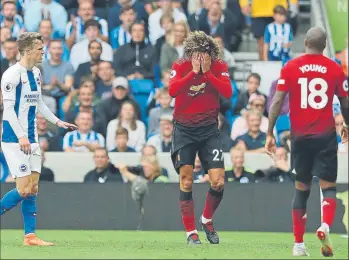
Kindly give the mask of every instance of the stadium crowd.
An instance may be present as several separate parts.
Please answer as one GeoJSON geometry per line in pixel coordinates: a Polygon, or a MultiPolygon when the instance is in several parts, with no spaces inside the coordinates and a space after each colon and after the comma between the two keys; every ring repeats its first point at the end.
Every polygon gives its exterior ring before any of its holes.
{"type": "MultiPolygon", "coordinates": [[[[132,181],[134,175],[141,175],[153,182],[167,182],[167,170],[160,168],[156,153],[170,151],[173,127],[172,120],[174,100],[169,94],[168,88],[172,63],[183,56],[184,51],[183,44],[190,31],[201,30],[215,38],[220,48],[220,57],[227,62],[233,86],[237,86],[233,77],[236,64],[233,53],[238,52],[245,32],[250,30],[257,41],[260,60],[280,61],[284,64],[292,58],[291,48],[293,37],[297,30],[298,0],[275,1],[283,5],[270,4],[257,0],[69,0],[2,0],[0,17],[1,33],[1,60],[0,75],[18,60],[16,40],[20,33],[26,31],[38,31],[43,35],[45,50],[44,61],[40,68],[42,76],[40,80],[45,102],[58,117],[79,126],[79,130],[68,132],[59,131],[38,114],[37,121],[39,141],[43,151],[82,152],[93,152],[96,168],[85,175],[85,180],[103,183],[107,181],[132,181]],[[141,152],[143,156],[139,166],[112,165],[107,152],[141,152]]],[[[283,182],[292,179],[286,155],[290,150],[289,114],[288,97],[285,102],[275,130],[279,146],[274,167],[253,172],[244,167],[244,151],[263,153],[268,123],[267,114],[276,89],[277,75],[267,96],[260,92],[261,76],[252,72],[248,77],[245,90],[234,89],[234,96],[230,101],[221,96],[221,107],[218,119],[224,152],[230,152],[233,167],[226,170],[226,180],[244,183],[263,181],[283,182]]],[[[194,169],[196,182],[206,182],[208,179],[197,158],[194,169]]],[[[338,127],[344,123],[337,102],[334,107],[334,117],[338,127]]],[[[44,168],[40,179],[54,181],[54,175],[49,169],[44,168]]],[[[337,58],[347,72],[347,61],[341,57],[347,53],[347,49],[337,58]]],[[[347,146],[340,146],[339,152],[348,152],[347,146]]],[[[1,176],[0,181],[11,181],[11,177],[1,176]]],[[[0,152],[1,167],[7,166],[0,152]]]]}

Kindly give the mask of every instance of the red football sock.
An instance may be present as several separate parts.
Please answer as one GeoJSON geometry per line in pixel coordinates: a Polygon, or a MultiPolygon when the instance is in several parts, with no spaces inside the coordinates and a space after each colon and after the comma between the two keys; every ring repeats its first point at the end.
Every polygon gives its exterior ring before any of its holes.
{"type": "Polygon", "coordinates": [[[322,222],[327,224],[327,225],[331,227],[333,223],[335,215],[336,209],[336,204],[337,202],[335,198],[324,198],[323,201],[322,207],[323,213],[323,217],[322,222]]]}
{"type": "Polygon", "coordinates": [[[203,214],[202,214],[204,218],[208,219],[212,219],[213,215],[218,207],[222,199],[223,195],[223,190],[221,191],[216,191],[211,188],[210,189],[206,195],[205,207],[204,208],[203,214]]]}
{"type": "Polygon", "coordinates": [[[306,210],[304,209],[293,209],[292,212],[293,226],[293,230],[295,241],[295,243],[303,243],[303,238],[306,228],[306,210]]]}
{"type": "Polygon", "coordinates": [[[195,223],[195,222],[194,203],[192,199],[190,200],[180,200],[179,203],[180,209],[181,211],[183,224],[186,232],[190,232],[194,230],[196,230],[195,223]]]}

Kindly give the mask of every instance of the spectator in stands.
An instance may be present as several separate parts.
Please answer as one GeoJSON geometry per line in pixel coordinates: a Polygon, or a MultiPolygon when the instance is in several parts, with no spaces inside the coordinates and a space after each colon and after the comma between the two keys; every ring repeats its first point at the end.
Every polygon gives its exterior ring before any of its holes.
{"type": "Polygon", "coordinates": [[[263,95],[258,89],[260,85],[261,81],[261,78],[259,74],[255,73],[252,73],[248,76],[247,81],[247,91],[243,92],[240,93],[238,99],[235,109],[234,114],[237,115],[242,115],[245,111],[247,108],[250,96],[253,94],[263,95]]]}
{"type": "Polygon", "coordinates": [[[258,0],[241,0],[239,1],[243,14],[246,16],[252,16],[252,24],[251,29],[254,36],[257,40],[259,57],[260,60],[263,60],[264,36],[265,29],[268,24],[273,22],[273,11],[274,7],[278,4],[287,9],[289,2],[292,9],[292,16],[295,16],[297,13],[298,0],[272,0],[267,2],[258,0]]]}
{"type": "Polygon", "coordinates": [[[11,66],[15,64],[17,61],[18,50],[17,43],[15,38],[10,38],[6,40],[3,45],[5,54],[5,57],[2,58],[0,62],[0,76],[11,66]]]}
{"type": "Polygon", "coordinates": [[[160,117],[167,114],[172,115],[174,110],[171,106],[170,107],[172,99],[170,95],[169,96],[168,88],[162,87],[164,88],[159,89],[159,96],[158,98],[160,106],[152,108],[149,113],[148,128],[148,135],[159,133],[160,127],[160,117]]]}
{"type": "Polygon", "coordinates": [[[265,132],[260,131],[261,120],[262,116],[260,112],[258,112],[255,110],[250,110],[247,114],[247,119],[248,131],[246,134],[236,137],[237,145],[235,145],[244,151],[247,151],[257,153],[262,153],[266,150],[264,148],[266,137],[266,136],[265,132]]]}
{"type": "Polygon", "coordinates": [[[144,156],[157,155],[157,151],[155,147],[153,145],[149,145],[148,144],[144,145],[144,146],[141,151],[143,157],[144,156]]]}
{"type": "Polygon", "coordinates": [[[126,128],[129,134],[129,140],[127,144],[130,147],[134,149],[138,152],[140,151],[145,143],[146,128],[143,122],[137,119],[136,108],[134,102],[128,101],[124,101],[121,106],[121,110],[117,118],[109,122],[107,129],[106,139],[107,141],[107,149],[112,151],[115,147],[115,140],[116,130],[121,127],[126,128]]]}
{"type": "Polygon", "coordinates": [[[23,19],[18,13],[17,15],[16,1],[12,0],[4,0],[6,1],[2,1],[0,17],[0,27],[7,27],[11,29],[11,36],[15,38],[17,38],[21,33],[25,31],[23,20],[23,19]]]}
{"type": "Polygon", "coordinates": [[[128,130],[125,128],[124,128],[121,127],[116,130],[115,145],[116,147],[112,150],[109,152],[136,152],[135,149],[131,148],[132,147],[127,146],[128,140],[129,142],[128,130]]]}
{"type": "Polygon", "coordinates": [[[209,181],[209,177],[208,175],[203,168],[199,157],[198,154],[197,154],[195,159],[193,171],[193,179],[194,183],[202,183],[207,182],[209,181]]]}
{"type": "Polygon", "coordinates": [[[167,177],[162,175],[162,171],[158,160],[156,156],[142,156],[141,161],[141,167],[128,167],[124,164],[120,164],[116,166],[120,171],[124,178],[125,178],[129,181],[132,182],[139,176],[144,178],[150,182],[153,183],[165,183],[169,182],[167,177]]]}
{"type": "Polygon", "coordinates": [[[160,61],[161,49],[165,42],[169,42],[171,37],[171,32],[173,28],[174,23],[174,19],[171,14],[165,14],[161,17],[160,22],[160,24],[161,28],[165,31],[164,35],[157,39],[156,42],[155,46],[157,61],[160,61]]]}
{"type": "MultiPolygon", "coordinates": [[[[45,19],[41,21],[39,25],[39,33],[42,35],[44,43],[44,61],[51,59],[51,56],[49,52],[51,40],[61,40],[58,38],[52,38],[52,34],[53,28],[51,20],[45,19]]],[[[62,41],[62,50],[63,48],[61,59],[64,62],[69,60],[69,50],[64,41],[62,41]]]]}
{"type": "Polygon", "coordinates": [[[36,122],[37,126],[38,138],[40,145],[45,151],[62,151],[60,140],[60,137],[58,129],[53,130],[49,129],[48,121],[39,113],[36,116],[36,122]]]}
{"type": "Polygon", "coordinates": [[[218,118],[218,128],[220,131],[221,139],[221,143],[223,152],[229,152],[233,144],[232,140],[230,137],[230,129],[229,122],[227,121],[222,113],[219,113],[218,118]]]}
{"type": "Polygon", "coordinates": [[[87,112],[92,114],[94,119],[96,117],[94,99],[94,93],[90,83],[88,81],[85,85],[84,82],[80,87],[78,91],[78,96],[77,98],[78,100],[73,106],[65,115],[65,120],[69,122],[74,122],[77,115],[81,112],[87,112]]]}
{"type": "MultiPolygon", "coordinates": [[[[276,92],[276,91],[278,80],[274,80],[276,81],[273,81],[271,86],[269,94],[267,98],[267,109],[268,113],[269,113],[273,98],[276,92]]],[[[287,94],[283,102],[283,103],[280,115],[287,115],[289,112],[289,94],[287,94]]]]}
{"type": "Polygon", "coordinates": [[[338,147],[338,152],[343,153],[348,153],[348,142],[344,143],[342,143],[341,136],[341,129],[343,126],[344,120],[343,116],[339,110],[334,116],[336,128],[337,135],[338,147]]]}
{"type": "MultiPolygon", "coordinates": [[[[204,32],[209,35],[220,35],[223,39],[224,45],[229,51],[233,51],[232,36],[238,37],[240,33],[239,32],[239,25],[240,27],[239,21],[235,14],[226,9],[224,11],[218,1],[214,1],[209,5],[209,9],[202,11],[199,17],[197,24],[190,24],[191,30],[199,30],[204,32]]],[[[237,47],[234,48],[237,49],[237,47]]]]}
{"type": "Polygon", "coordinates": [[[85,152],[94,151],[98,148],[105,146],[105,141],[104,137],[100,134],[92,130],[93,120],[92,113],[85,111],[80,111],[77,115],[75,122],[79,129],[71,132],[66,133],[63,140],[63,148],[65,152],[85,152]]]}
{"type": "Polygon", "coordinates": [[[123,182],[123,179],[121,175],[119,170],[110,162],[110,157],[109,159],[108,151],[104,148],[98,148],[94,151],[94,155],[93,157],[95,164],[95,169],[92,170],[87,173],[84,179],[84,183],[91,182],[99,183],[112,182],[123,182]]]}
{"type": "Polygon", "coordinates": [[[90,41],[88,46],[88,50],[91,60],[85,63],[80,64],[78,67],[74,77],[75,88],[77,89],[80,85],[81,79],[88,76],[89,77],[93,80],[97,80],[98,65],[101,60],[102,48],[102,43],[96,40],[91,40],[93,41],[90,41]]]}
{"type": "Polygon", "coordinates": [[[31,32],[38,31],[39,25],[41,20],[44,19],[51,20],[53,25],[53,34],[58,37],[63,38],[65,34],[65,31],[68,19],[67,12],[63,6],[57,2],[52,0],[39,0],[37,1],[31,1],[29,5],[24,5],[24,22],[26,30],[31,32]]]}
{"type": "Polygon", "coordinates": [[[337,63],[341,66],[346,76],[348,77],[348,46],[349,40],[347,37],[346,42],[347,42],[346,47],[345,49],[337,53],[335,59],[337,63]]]}
{"type": "Polygon", "coordinates": [[[112,67],[112,63],[108,61],[100,61],[98,65],[98,69],[97,73],[98,79],[96,82],[95,95],[101,99],[102,100],[109,99],[112,95],[112,86],[115,79],[115,72],[113,68],[112,67]]]}
{"type": "Polygon", "coordinates": [[[148,22],[148,15],[145,9],[145,5],[146,4],[141,1],[127,0],[118,0],[116,4],[111,8],[109,9],[108,14],[108,19],[109,31],[111,31],[115,28],[121,24],[120,18],[120,14],[123,7],[127,6],[131,6],[132,8],[135,12],[136,16],[136,20],[140,21],[144,21],[145,24],[149,23],[148,22]]]}
{"type": "Polygon", "coordinates": [[[2,59],[6,58],[6,54],[5,52],[4,45],[7,40],[11,38],[11,32],[10,28],[6,27],[0,27],[0,37],[1,45],[0,43],[1,52],[0,59],[2,59]]]}
{"type": "Polygon", "coordinates": [[[263,113],[265,109],[265,99],[264,95],[252,94],[249,99],[249,105],[248,109],[243,115],[238,117],[234,122],[231,131],[231,139],[234,140],[239,136],[245,134],[248,130],[247,118],[248,110],[253,110],[258,112],[262,114],[262,119],[260,127],[260,131],[267,133],[268,125],[269,122],[268,118],[263,115],[263,113]]]}
{"type": "Polygon", "coordinates": [[[91,1],[79,1],[78,16],[71,15],[71,21],[67,25],[65,35],[67,46],[71,49],[74,44],[79,42],[87,38],[86,32],[86,28],[83,28],[86,26],[86,22],[92,19],[96,21],[98,25],[100,31],[99,38],[104,41],[108,43],[108,25],[106,20],[99,17],[95,16],[95,10],[91,1]]]}
{"type": "Polygon", "coordinates": [[[172,124],[172,122],[173,116],[169,114],[162,114],[160,118],[160,133],[151,136],[147,142],[148,145],[152,145],[156,148],[157,152],[170,152],[172,143],[173,122],[172,124]]]}
{"type": "Polygon", "coordinates": [[[131,25],[130,29],[131,35],[131,42],[120,47],[116,52],[114,56],[114,68],[117,76],[121,76],[126,77],[130,80],[137,79],[153,79],[154,77],[155,55],[155,49],[150,45],[145,43],[145,26],[143,22],[136,22],[131,25]]]}
{"type": "Polygon", "coordinates": [[[277,182],[281,183],[289,181],[294,181],[295,177],[293,173],[292,173],[289,165],[287,152],[285,148],[283,147],[278,147],[276,148],[275,157],[274,155],[275,160],[274,165],[266,169],[258,170],[255,173],[255,175],[260,183],[262,181],[273,182],[277,182]]]}
{"type": "Polygon", "coordinates": [[[41,163],[42,163],[40,175],[39,180],[40,182],[45,181],[54,182],[54,173],[51,169],[44,166],[45,160],[46,160],[45,153],[45,149],[42,149],[41,147],[41,153],[42,159],[41,163]]]}
{"type": "Polygon", "coordinates": [[[60,97],[64,96],[72,90],[74,85],[74,76],[73,78],[74,71],[73,67],[70,62],[66,61],[62,61],[63,47],[62,40],[51,40],[49,46],[49,51],[51,58],[43,62],[42,71],[42,76],[43,82],[42,91],[44,95],[55,97],[57,104],[60,97]]]}
{"type": "Polygon", "coordinates": [[[98,21],[93,19],[89,19],[91,20],[86,21],[84,25],[86,39],[83,40],[77,43],[72,47],[70,55],[70,60],[75,70],[77,69],[80,64],[90,61],[91,57],[89,53],[89,42],[96,40],[101,42],[102,48],[101,59],[103,60],[113,62],[113,52],[111,46],[105,42],[100,39],[100,32],[99,25],[98,21]]]}
{"type": "Polygon", "coordinates": [[[117,77],[113,83],[112,93],[113,93],[112,97],[105,100],[98,105],[96,111],[95,128],[96,131],[106,136],[106,131],[108,123],[112,120],[118,117],[119,113],[121,109],[121,104],[127,101],[132,101],[136,108],[136,114],[137,118],[140,118],[140,110],[138,104],[134,100],[129,93],[129,85],[127,79],[123,77],[117,77]]]}
{"type": "Polygon", "coordinates": [[[232,167],[227,169],[225,173],[225,179],[227,182],[231,182],[248,183],[254,183],[255,181],[255,177],[253,173],[244,167],[244,150],[237,148],[232,148],[230,152],[231,157],[232,167]]]}
{"type": "Polygon", "coordinates": [[[173,62],[183,57],[184,55],[184,43],[185,39],[189,36],[190,30],[188,26],[186,21],[179,21],[174,24],[174,27],[171,33],[169,40],[164,43],[161,49],[160,60],[160,68],[162,72],[167,71],[167,70],[172,68],[173,62]]]}
{"type": "Polygon", "coordinates": [[[158,4],[160,8],[158,9],[149,16],[149,35],[150,41],[154,46],[156,43],[157,39],[158,39],[164,35],[165,35],[165,30],[161,27],[160,22],[161,17],[165,14],[172,14],[173,19],[174,17],[174,22],[177,22],[182,20],[187,21],[187,18],[185,14],[178,9],[176,8],[172,8],[172,0],[158,0],[157,3],[158,4]]]}
{"type": "Polygon", "coordinates": [[[265,30],[264,37],[264,61],[281,61],[284,66],[291,58],[291,47],[293,39],[293,35],[292,28],[290,24],[286,22],[287,18],[287,11],[282,5],[277,5],[274,9],[274,17],[273,15],[274,22],[267,25],[265,30]]]}
{"type": "Polygon", "coordinates": [[[232,54],[232,53],[227,50],[224,45],[224,42],[222,36],[216,34],[213,37],[216,41],[219,47],[220,52],[219,57],[220,58],[225,61],[228,67],[230,78],[233,78],[234,71],[236,67],[236,64],[235,59],[232,54]]]}
{"type": "Polygon", "coordinates": [[[118,26],[117,27],[112,29],[110,33],[110,43],[112,47],[114,52],[120,47],[127,43],[130,43],[131,41],[130,27],[136,20],[136,14],[134,10],[131,6],[125,6],[121,9],[120,14],[120,19],[122,23],[118,26]]]}

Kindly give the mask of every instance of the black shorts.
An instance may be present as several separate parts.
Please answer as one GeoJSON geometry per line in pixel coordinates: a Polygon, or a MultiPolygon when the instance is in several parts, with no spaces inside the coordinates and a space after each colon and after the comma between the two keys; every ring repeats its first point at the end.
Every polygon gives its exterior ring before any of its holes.
{"type": "Polygon", "coordinates": [[[291,143],[291,166],[293,171],[296,175],[296,181],[308,184],[311,183],[313,176],[316,176],[321,179],[330,182],[336,182],[337,177],[338,161],[337,155],[338,149],[338,145],[335,131],[333,133],[322,136],[312,137],[302,137],[294,138],[291,143]]]}
{"type": "Polygon", "coordinates": [[[211,125],[200,127],[186,127],[175,122],[174,123],[174,128],[172,138],[171,157],[174,167],[178,173],[181,166],[186,165],[190,165],[194,166],[196,155],[198,153],[202,166],[206,173],[208,170],[216,168],[224,168],[224,158],[221,146],[221,138],[217,123],[211,125]]]}
{"type": "Polygon", "coordinates": [[[252,18],[251,29],[252,32],[255,38],[258,39],[264,37],[265,29],[268,24],[274,22],[274,21],[273,17],[259,17],[255,18],[252,18]]]}

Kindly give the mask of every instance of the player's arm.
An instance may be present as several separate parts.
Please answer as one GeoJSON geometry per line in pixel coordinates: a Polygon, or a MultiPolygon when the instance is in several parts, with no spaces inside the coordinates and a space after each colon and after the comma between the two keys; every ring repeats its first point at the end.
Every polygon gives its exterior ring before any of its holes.
{"type": "Polygon", "coordinates": [[[284,100],[289,90],[288,88],[287,71],[287,64],[282,70],[280,79],[278,80],[277,87],[269,112],[269,122],[267,134],[269,136],[273,136],[273,130],[275,126],[277,119],[280,114],[284,100]]]}
{"type": "Polygon", "coordinates": [[[170,96],[174,98],[183,90],[190,87],[190,81],[197,75],[194,71],[190,71],[188,74],[183,77],[182,76],[181,69],[181,65],[175,62],[173,65],[172,70],[170,75],[169,92],[170,96]]]}
{"type": "Polygon", "coordinates": [[[228,99],[232,97],[232,88],[228,70],[228,67],[226,63],[222,61],[222,63],[216,63],[219,67],[217,68],[217,72],[218,76],[216,77],[211,70],[206,71],[204,74],[208,81],[223,97],[228,98],[228,99]]]}
{"type": "Polygon", "coordinates": [[[5,120],[9,123],[17,138],[19,139],[23,137],[26,137],[24,132],[19,122],[18,117],[15,111],[17,86],[20,79],[17,77],[12,76],[14,75],[8,75],[8,73],[3,75],[3,77],[1,81],[1,89],[3,101],[4,111],[3,116],[3,120],[5,120]]]}

